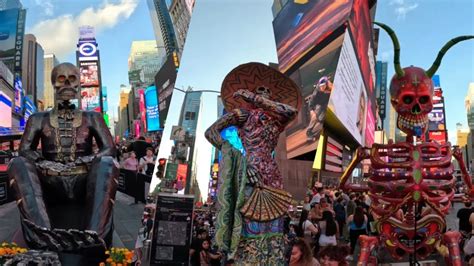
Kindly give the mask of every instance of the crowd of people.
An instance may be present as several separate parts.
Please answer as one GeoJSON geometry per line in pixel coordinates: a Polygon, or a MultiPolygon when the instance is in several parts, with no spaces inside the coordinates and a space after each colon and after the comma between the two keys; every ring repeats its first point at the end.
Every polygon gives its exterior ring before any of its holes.
{"type": "Polygon", "coordinates": [[[347,265],[349,261],[353,260],[353,256],[360,235],[369,235],[371,231],[370,223],[373,219],[369,212],[370,200],[367,194],[353,193],[349,195],[332,187],[319,187],[314,189],[306,195],[302,211],[299,215],[291,208],[285,221],[285,233],[290,246],[287,254],[290,265],[347,265]],[[314,264],[309,264],[309,259],[305,260],[307,264],[291,263],[298,257],[304,258],[306,256],[314,258],[314,264]],[[339,264],[330,264],[335,261],[339,264]],[[304,254],[300,256],[300,251],[304,254]]]}
{"type": "Polygon", "coordinates": [[[223,256],[217,249],[213,242],[215,230],[215,213],[210,209],[205,211],[195,212],[193,223],[193,238],[190,250],[190,260],[192,266],[215,266],[221,265],[221,261],[223,256]]]}

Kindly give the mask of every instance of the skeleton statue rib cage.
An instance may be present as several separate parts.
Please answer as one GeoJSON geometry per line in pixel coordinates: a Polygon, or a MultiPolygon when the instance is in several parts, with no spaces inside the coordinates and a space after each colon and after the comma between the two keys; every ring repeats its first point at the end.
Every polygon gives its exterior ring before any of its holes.
{"type": "Polygon", "coordinates": [[[446,51],[458,42],[474,38],[474,36],[460,36],[449,41],[441,50],[431,68],[426,71],[418,67],[411,66],[402,69],[400,65],[400,47],[395,33],[385,24],[375,23],[385,30],[392,39],[395,49],[394,58],[395,74],[390,83],[391,102],[398,114],[397,127],[407,135],[406,141],[395,143],[391,140],[386,144],[373,144],[371,148],[358,147],[355,157],[341,178],[340,187],[347,191],[368,191],[371,202],[370,209],[375,221],[375,228],[379,236],[360,236],[361,252],[358,265],[366,265],[372,250],[377,246],[384,246],[394,258],[401,259],[410,256],[415,261],[425,258],[436,250],[444,256],[448,265],[462,265],[462,261],[459,244],[461,236],[459,232],[451,231],[443,233],[446,228],[446,222],[444,218],[449,211],[454,194],[456,178],[453,176],[454,168],[450,158],[454,157],[459,163],[464,181],[468,188],[468,196],[474,195],[471,180],[464,164],[461,151],[457,146],[451,147],[451,143],[441,144],[431,141],[414,144],[415,137],[420,137],[426,132],[428,125],[428,115],[433,107],[432,99],[434,88],[431,78],[437,70],[446,51]],[[350,184],[346,182],[357,165],[365,159],[370,159],[371,165],[370,175],[366,185],[350,184]]]}

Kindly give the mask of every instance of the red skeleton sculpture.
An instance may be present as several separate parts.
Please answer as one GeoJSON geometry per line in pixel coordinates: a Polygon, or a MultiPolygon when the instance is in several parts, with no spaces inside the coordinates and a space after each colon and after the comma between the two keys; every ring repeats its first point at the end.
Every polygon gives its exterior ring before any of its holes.
{"type": "Polygon", "coordinates": [[[371,202],[370,208],[376,222],[375,226],[379,236],[363,236],[359,237],[361,249],[358,265],[366,265],[372,249],[383,244],[394,258],[401,259],[407,255],[414,261],[425,258],[436,249],[445,256],[449,265],[462,265],[462,261],[459,244],[461,236],[459,232],[450,231],[442,234],[446,227],[445,216],[448,212],[454,195],[455,181],[453,165],[450,158],[454,157],[459,163],[463,179],[469,189],[468,194],[473,195],[474,190],[459,148],[448,143],[424,142],[416,145],[414,140],[424,134],[428,125],[428,115],[433,107],[432,99],[434,88],[431,78],[438,68],[445,52],[452,46],[461,41],[474,38],[474,36],[460,36],[449,41],[440,51],[432,67],[426,71],[420,68],[412,66],[401,69],[399,58],[400,49],[396,35],[387,25],[376,23],[390,35],[395,48],[394,61],[396,73],[391,81],[390,88],[391,102],[398,114],[397,127],[407,135],[406,141],[397,143],[390,140],[388,144],[373,144],[371,148],[359,147],[353,160],[341,178],[340,187],[347,191],[368,191],[371,202]],[[371,159],[371,174],[366,185],[348,184],[347,181],[356,166],[364,159],[371,159]]]}

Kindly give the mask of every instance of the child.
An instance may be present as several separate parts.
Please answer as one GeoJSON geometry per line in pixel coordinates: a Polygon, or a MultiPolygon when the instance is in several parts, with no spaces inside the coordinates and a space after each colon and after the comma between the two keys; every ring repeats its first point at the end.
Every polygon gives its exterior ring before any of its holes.
{"type": "Polygon", "coordinates": [[[211,253],[210,249],[210,245],[209,240],[204,240],[201,245],[200,258],[200,265],[203,266],[211,266],[211,260],[219,259],[221,258],[221,254],[219,253],[215,254],[211,253]]]}

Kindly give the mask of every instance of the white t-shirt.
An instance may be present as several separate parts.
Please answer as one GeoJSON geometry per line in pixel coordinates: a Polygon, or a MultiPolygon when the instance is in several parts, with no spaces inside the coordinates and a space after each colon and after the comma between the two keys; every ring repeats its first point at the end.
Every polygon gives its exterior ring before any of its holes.
{"type": "Polygon", "coordinates": [[[473,235],[474,233],[474,214],[473,212],[470,216],[469,221],[471,225],[472,229],[471,228],[473,235]]]}

